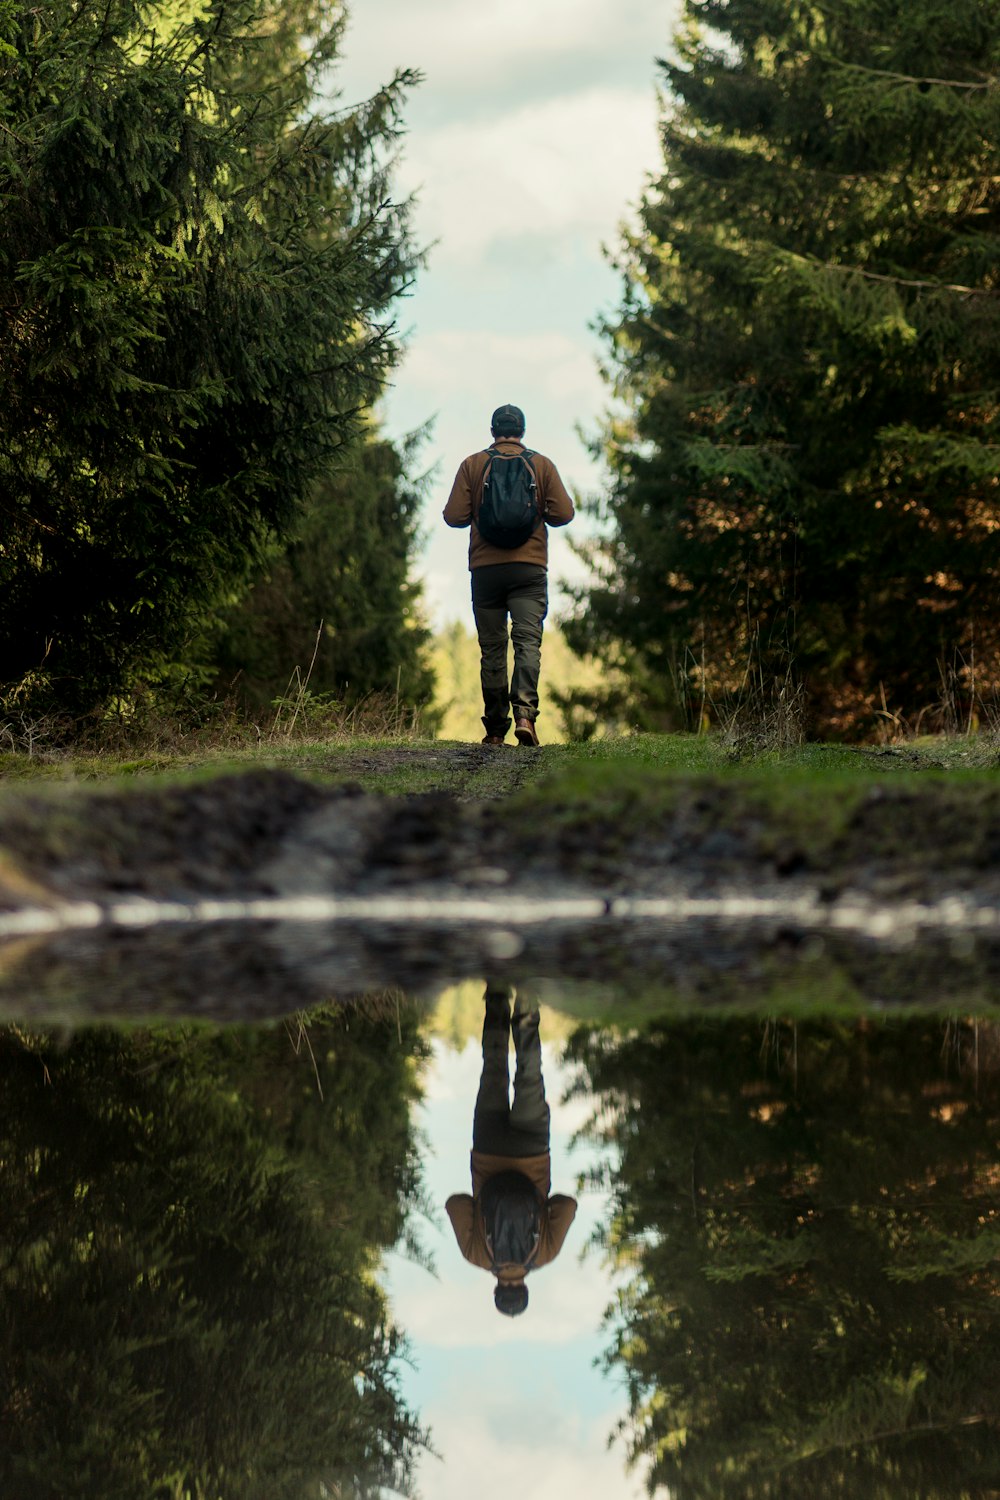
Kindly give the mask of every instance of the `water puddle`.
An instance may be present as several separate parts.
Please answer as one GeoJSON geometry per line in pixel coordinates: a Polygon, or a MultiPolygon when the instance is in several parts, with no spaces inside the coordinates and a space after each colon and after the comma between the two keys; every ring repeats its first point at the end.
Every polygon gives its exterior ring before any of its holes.
{"type": "Polygon", "coordinates": [[[529,870],[517,865],[496,822],[417,801],[402,806],[264,780],[221,785],[204,806],[196,789],[101,805],[114,828],[41,873],[64,900],[10,874],[0,918],[1,1495],[17,1500],[153,1497],[171,1500],[384,1500],[390,1496],[636,1500],[649,1489],[673,1500],[903,1500],[985,1496],[1000,1489],[1000,1163],[1000,897],[991,884],[845,859],[826,880],[757,845],[747,820],[723,836],[680,822],[635,858],[609,838],[601,860],[561,833],[529,870]]]}
{"type": "Polygon", "coordinates": [[[618,896],[474,893],[459,888],[423,895],[394,891],[353,897],[325,894],[169,901],[137,897],[31,906],[0,914],[0,1016],[39,1023],[194,1015],[221,1020],[279,1019],[294,1010],[397,988],[426,997],[504,964],[553,987],[597,984],[606,996],[659,993],[663,1011],[700,1007],[743,1010],[765,1004],[771,1011],[890,1010],[917,1005],[989,1009],[1000,982],[1000,909],[963,892],[932,901],[882,900],[859,892],[824,901],[817,893],[782,894],[722,890],[662,896],[618,896]]]}
{"type": "Polygon", "coordinates": [[[259,1025],[46,1029],[23,1019],[0,1030],[0,1252],[5,1286],[0,1491],[5,1495],[384,1496],[419,1492],[441,1498],[572,1495],[637,1500],[646,1485],[677,1500],[879,1494],[890,1500],[988,1493],[1000,1462],[1000,1418],[993,1396],[1000,1374],[1000,1023],[956,1015],[815,1016],[675,1014],[666,988],[624,998],[606,984],[556,983],[503,964],[421,1001],[395,987],[259,1025]],[[526,1212],[511,1171],[531,1185],[534,1207],[526,1212]]]}

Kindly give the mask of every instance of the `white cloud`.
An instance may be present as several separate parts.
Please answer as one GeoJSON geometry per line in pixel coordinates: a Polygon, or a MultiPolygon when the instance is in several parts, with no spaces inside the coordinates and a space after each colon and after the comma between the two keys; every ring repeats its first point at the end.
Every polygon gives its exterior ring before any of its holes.
{"type": "MultiPolygon", "coordinates": [[[[460,403],[461,438],[456,437],[454,466],[475,447],[478,438],[489,441],[487,429],[490,413],[500,401],[517,399],[529,417],[556,402],[591,411],[607,392],[599,374],[594,356],[583,338],[575,339],[555,331],[524,329],[513,332],[485,329],[439,330],[412,341],[396,379],[420,390],[433,405],[454,410],[456,397],[460,403]],[[475,425],[467,426],[466,410],[475,425]]],[[[452,435],[441,431],[442,416],[438,416],[436,436],[447,441],[452,435]]]]}
{"type": "Polygon", "coordinates": [[[600,1425],[587,1423],[569,1411],[555,1418],[548,1410],[540,1415],[545,1424],[543,1431],[524,1419],[504,1426],[463,1404],[462,1409],[433,1422],[434,1442],[446,1456],[444,1465],[429,1458],[421,1465],[420,1476],[426,1492],[439,1500],[466,1500],[471,1490],[481,1500],[496,1500],[515,1495],[521,1500],[551,1500],[555,1497],[571,1497],[580,1500],[637,1500],[645,1494],[639,1474],[626,1474],[623,1450],[619,1444],[608,1450],[605,1431],[600,1425]]]}
{"type": "Polygon", "coordinates": [[[427,1108],[447,1102],[468,1103],[470,1071],[478,1061],[476,1044],[471,1043],[462,1051],[455,1050],[440,1039],[435,1039],[431,1045],[431,1059],[422,1076],[423,1099],[427,1108]],[[466,1051],[472,1053],[471,1057],[466,1057],[466,1051]]]}
{"type": "Polygon", "coordinates": [[[595,87],[579,93],[563,95],[467,123],[457,120],[412,137],[398,173],[401,190],[418,192],[417,228],[422,237],[439,239],[431,261],[436,268],[480,258],[492,248],[514,255],[520,243],[542,240],[549,255],[569,259],[581,246],[611,238],[657,158],[657,113],[653,92],[595,87]]]}
{"type": "MultiPolygon", "coordinates": [[[[581,1095],[560,1103],[553,1113],[552,1125],[554,1148],[557,1141],[568,1148],[570,1142],[574,1135],[590,1122],[594,1111],[594,1101],[587,1095],[581,1095]]],[[[579,1146],[578,1150],[585,1149],[579,1146]]]]}
{"type": "Polygon", "coordinates": [[[426,75],[427,87],[487,91],[520,75],[539,61],[548,68],[550,87],[557,87],[562,76],[579,70],[589,58],[607,67],[613,58],[648,59],[651,74],[653,58],[668,48],[677,9],[658,0],[504,0],[504,4],[470,4],[468,0],[383,0],[354,0],[347,40],[347,57],[355,74],[384,81],[395,68],[417,68],[426,75]]]}
{"type": "MultiPolygon", "coordinates": [[[[513,1320],[499,1316],[493,1304],[493,1281],[487,1272],[464,1261],[446,1219],[440,1241],[436,1236],[433,1245],[440,1280],[434,1282],[422,1268],[392,1258],[389,1268],[394,1319],[406,1332],[415,1348],[488,1351],[504,1346],[524,1347],[534,1345],[550,1351],[576,1343],[584,1335],[596,1337],[604,1312],[614,1296],[611,1273],[595,1252],[579,1258],[593,1226],[589,1205],[582,1205],[558,1259],[529,1277],[530,1306],[521,1319],[513,1320]]],[[[571,1191],[572,1178],[554,1185],[571,1191]]]]}

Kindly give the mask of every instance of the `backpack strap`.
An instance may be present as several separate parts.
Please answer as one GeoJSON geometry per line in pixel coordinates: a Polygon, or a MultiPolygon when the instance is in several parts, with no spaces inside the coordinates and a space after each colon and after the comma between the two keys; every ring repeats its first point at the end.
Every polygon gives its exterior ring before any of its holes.
{"type": "Polygon", "coordinates": [[[478,493],[474,493],[472,497],[472,504],[473,520],[477,517],[482,504],[486,481],[489,474],[493,458],[497,456],[495,446],[491,446],[481,451],[487,456],[487,462],[484,466],[478,486],[478,493]]]}
{"type": "Polygon", "coordinates": [[[534,465],[530,460],[537,456],[534,450],[525,449],[523,453],[519,456],[523,459],[530,474],[535,497],[536,506],[540,520],[544,518],[544,508],[540,493],[537,472],[534,465]]]}

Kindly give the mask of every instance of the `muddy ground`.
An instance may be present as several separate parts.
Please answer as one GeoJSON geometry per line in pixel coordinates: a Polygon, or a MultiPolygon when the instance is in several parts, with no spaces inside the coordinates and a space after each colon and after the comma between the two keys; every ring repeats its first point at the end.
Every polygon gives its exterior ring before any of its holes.
{"type": "Polygon", "coordinates": [[[865,783],[837,816],[822,817],[806,802],[776,803],[737,779],[684,777],[652,801],[635,791],[609,803],[529,793],[541,762],[529,751],[494,751],[475,745],[421,750],[392,747],[337,757],[338,786],[277,771],[255,771],[170,787],[137,784],[122,790],[24,791],[0,805],[0,917],[9,924],[0,952],[0,1005],[9,1017],[75,1020],[94,1015],[190,1015],[251,1019],[388,988],[430,993],[455,980],[500,972],[588,989],[588,993],[669,1009],[751,1005],[824,1010],[921,1004],[989,1008],[1000,988],[1000,845],[1000,785],[927,779],[865,783]],[[142,929],[118,923],[116,905],[137,897],[190,909],[197,901],[319,897],[357,900],[419,897],[427,905],[417,922],[383,911],[373,920],[170,921],[142,929]],[[431,789],[389,799],[366,792],[352,777],[390,776],[402,763],[431,789]],[[703,905],[700,911],[638,918],[616,903],[640,897],[703,905]],[[46,914],[55,927],[83,901],[97,905],[97,928],[41,933],[46,914]],[[575,902],[590,915],[545,915],[555,898],[575,902]],[[471,923],[460,918],[472,901],[479,913],[471,923]]]}

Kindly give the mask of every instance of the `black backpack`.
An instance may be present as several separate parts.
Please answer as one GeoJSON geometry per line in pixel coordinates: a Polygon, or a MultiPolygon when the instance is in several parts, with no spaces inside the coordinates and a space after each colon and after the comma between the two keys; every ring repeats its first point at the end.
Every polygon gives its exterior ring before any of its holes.
{"type": "Polygon", "coordinates": [[[481,536],[491,545],[505,549],[516,549],[527,541],[542,521],[538,503],[537,482],[533,467],[528,460],[535,456],[531,449],[508,458],[500,455],[494,446],[484,451],[490,456],[484,472],[482,495],[475,521],[481,536]]]}
{"type": "Polygon", "coordinates": [[[539,1201],[531,1182],[519,1171],[505,1171],[492,1176],[484,1185],[480,1195],[480,1205],[484,1221],[487,1248],[492,1260],[494,1273],[503,1265],[529,1266],[537,1254],[540,1237],[539,1201]]]}

